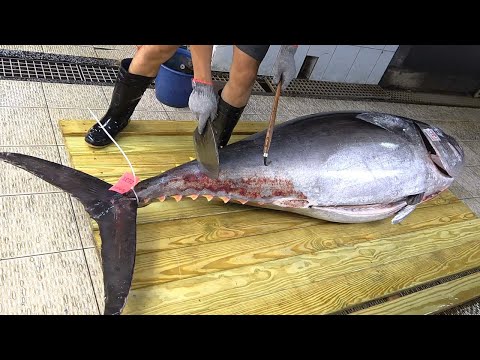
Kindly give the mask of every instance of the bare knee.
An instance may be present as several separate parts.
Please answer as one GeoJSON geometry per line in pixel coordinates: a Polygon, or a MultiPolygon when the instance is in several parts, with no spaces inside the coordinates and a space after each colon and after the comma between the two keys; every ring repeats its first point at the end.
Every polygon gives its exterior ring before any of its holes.
{"type": "Polygon", "coordinates": [[[132,60],[129,70],[131,73],[145,76],[149,76],[153,77],[157,74],[161,64],[162,64],[172,57],[179,46],[180,45],[142,45],[138,50],[132,60]]]}
{"type": "Polygon", "coordinates": [[[246,105],[250,97],[256,78],[258,70],[258,65],[249,63],[239,65],[238,63],[230,69],[229,79],[222,92],[222,98],[231,105],[237,107],[242,107],[246,105]]]}
{"type": "Polygon", "coordinates": [[[247,102],[256,79],[260,63],[252,57],[235,46],[233,47],[233,58],[230,70],[229,80],[227,84],[228,86],[228,93],[233,97],[237,97],[240,102],[247,102]]]}
{"type": "Polygon", "coordinates": [[[243,64],[245,65],[238,66],[230,71],[229,78],[229,82],[231,86],[241,93],[245,93],[250,92],[256,80],[258,70],[257,66],[250,64],[243,64]]]}
{"type": "Polygon", "coordinates": [[[180,45],[144,45],[137,52],[136,56],[139,56],[153,60],[159,61],[164,59],[168,60],[175,52],[180,45]]]}

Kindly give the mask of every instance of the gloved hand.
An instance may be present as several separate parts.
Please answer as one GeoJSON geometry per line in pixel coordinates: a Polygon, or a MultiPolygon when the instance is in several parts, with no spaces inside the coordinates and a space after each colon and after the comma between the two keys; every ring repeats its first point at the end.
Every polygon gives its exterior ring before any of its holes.
{"type": "Polygon", "coordinates": [[[282,80],[282,86],[281,90],[284,91],[291,81],[295,77],[296,69],[294,58],[296,52],[298,47],[297,45],[282,45],[276,62],[274,66],[273,73],[273,84],[277,85],[280,79],[282,80]]]}
{"type": "Polygon", "coordinates": [[[214,119],[216,115],[217,108],[218,102],[218,95],[214,91],[213,83],[209,83],[193,79],[192,84],[193,89],[191,94],[189,98],[189,107],[196,117],[199,122],[198,127],[199,133],[202,134],[205,127],[209,118],[214,119]]]}

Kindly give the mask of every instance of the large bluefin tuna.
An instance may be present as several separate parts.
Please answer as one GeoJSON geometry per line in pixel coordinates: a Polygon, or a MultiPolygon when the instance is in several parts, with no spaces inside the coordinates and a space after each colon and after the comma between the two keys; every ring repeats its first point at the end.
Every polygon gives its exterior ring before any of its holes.
{"type": "Polygon", "coordinates": [[[210,199],[214,197],[243,204],[299,213],[303,215],[335,222],[352,223],[375,221],[390,217],[393,224],[400,222],[414,210],[417,205],[430,199],[449,187],[464,167],[464,153],[456,140],[437,127],[415,120],[388,114],[368,112],[336,112],[307,115],[279,124],[275,127],[269,153],[269,166],[263,165],[263,149],[265,130],[220,149],[220,170],[218,178],[214,179],[208,177],[197,161],[189,162],[137,184],[134,190],[122,195],[110,190],[111,184],[74,169],[33,157],[14,153],[0,153],[0,159],[19,167],[68,192],[80,200],[91,217],[98,222],[102,241],[101,253],[105,288],[105,314],[120,314],[125,305],[131,284],[135,260],[137,208],[172,196],[178,201],[185,196],[195,199],[200,195],[210,199]]]}

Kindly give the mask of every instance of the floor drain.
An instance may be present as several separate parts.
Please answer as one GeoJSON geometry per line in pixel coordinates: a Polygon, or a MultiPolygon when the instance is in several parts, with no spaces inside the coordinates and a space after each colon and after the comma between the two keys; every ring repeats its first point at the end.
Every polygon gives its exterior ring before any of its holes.
{"type": "MultiPolygon", "coordinates": [[[[212,72],[212,80],[222,84],[226,83],[229,79],[229,73],[223,72],[212,72]]],[[[256,95],[260,94],[264,94],[267,92],[264,88],[259,82],[260,79],[257,79],[254,84],[252,91],[252,94],[256,95]]]]}
{"type": "Polygon", "coordinates": [[[44,60],[4,57],[0,57],[0,78],[15,80],[38,81],[68,83],[93,84],[114,84],[118,67],[114,66],[101,66],[44,60]]]}
{"type": "MultiPolygon", "coordinates": [[[[392,296],[399,297],[407,296],[414,293],[442,284],[470,275],[480,272],[480,268],[475,268],[463,271],[459,273],[451,275],[420,285],[416,286],[406,289],[394,294],[391,294],[385,297],[363,303],[335,313],[337,315],[347,315],[355,312],[361,310],[377,305],[388,302],[392,296]]],[[[436,314],[443,314],[450,310],[446,310],[444,311],[440,311],[436,314]]]]}
{"type": "Polygon", "coordinates": [[[116,67],[95,66],[91,65],[79,65],[80,70],[85,80],[85,81],[97,83],[108,83],[115,84],[118,68],[116,67]]]}
{"type": "Polygon", "coordinates": [[[436,94],[416,92],[412,92],[393,90],[385,90],[390,97],[390,101],[397,102],[417,104],[436,105],[451,106],[480,108],[480,98],[464,96],[441,94],[436,94]]]}
{"type": "Polygon", "coordinates": [[[76,64],[58,63],[46,61],[9,58],[0,58],[0,76],[4,78],[34,79],[68,81],[84,81],[84,77],[82,75],[80,70],[76,64]]]}
{"type": "MultiPolygon", "coordinates": [[[[358,84],[340,83],[320,81],[316,81],[305,79],[297,79],[292,80],[292,81],[283,93],[287,96],[303,96],[325,98],[330,98],[349,99],[356,98],[378,100],[387,100],[389,96],[380,86],[367,84],[358,84]]],[[[265,77],[266,81],[273,91],[276,89],[276,85],[273,84],[272,77],[265,77]]]]}
{"type": "Polygon", "coordinates": [[[258,83],[263,89],[266,93],[273,93],[272,89],[268,82],[266,81],[265,77],[259,77],[257,80],[258,83]]]}

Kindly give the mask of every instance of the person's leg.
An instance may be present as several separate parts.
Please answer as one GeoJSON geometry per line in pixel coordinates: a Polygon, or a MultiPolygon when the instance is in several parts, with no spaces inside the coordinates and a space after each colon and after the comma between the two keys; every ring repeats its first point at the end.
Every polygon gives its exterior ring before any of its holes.
{"type": "Polygon", "coordinates": [[[233,47],[233,58],[229,73],[229,79],[222,91],[222,99],[233,106],[240,108],[246,105],[250,97],[253,86],[255,82],[260,64],[268,50],[269,45],[238,45],[233,47]]]}
{"type": "MultiPolygon", "coordinates": [[[[122,60],[117,76],[115,87],[112,96],[109,108],[107,112],[100,121],[109,134],[114,138],[128,125],[131,116],[135,108],[149,85],[156,76],[161,65],[173,56],[179,45],[144,45],[138,49],[133,58],[129,58],[122,60]]],[[[91,146],[96,147],[102,147],[110,144],[111,140],[102,129],[99,124],[95,124],[87,133],[84,140],[91,146]]]]}
{"type": "Polygon", "coordinates": [[[135,54],[131,62],[128,72],[132,74],[155,78],[161,65],[173,56],[180,45],[142,45],[135,54]]]}
{"type": "Polygon", "coordinates": [[[237,45],[233,47],[233,55],[232,64],[230,68],[229,79],[227,83],[219,93],[220,97],[216,117],[212,123],[216,134],[219,138],[218,142],[220,147],[224,146],[228,143],[234,128],[238,122],[249,99],[256,79],[259,67],[265,56],[270,45],[237,45]]]}

